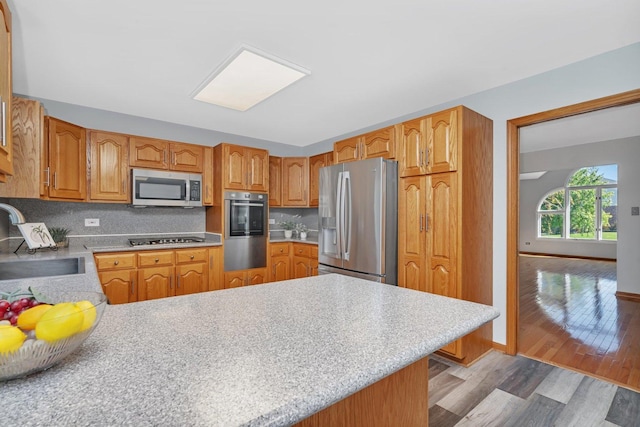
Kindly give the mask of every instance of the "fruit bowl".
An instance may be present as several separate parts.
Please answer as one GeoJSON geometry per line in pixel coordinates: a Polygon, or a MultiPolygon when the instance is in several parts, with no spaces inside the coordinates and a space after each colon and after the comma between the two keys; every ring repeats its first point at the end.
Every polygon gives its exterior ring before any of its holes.
{"type": "Polygon", "coordinates": [[[64,291],[46,291],[41,294],[28,290],[21,294],[13,292],[8,300],[0,300],[0,373],[0,381],[23,377],[49,368],[61,361],[79,347],[94,330],[102,317],[107,300],[104,294],[96,292],[64,291]],[[12,310],[21,312],[17,316],[7,315],[8,319],[3,321],[3,315],[12,310]],[[8,308],[4,307],[12,298],[14,303],[8,308]],[[24,307],[20,308],[20,301],[24,307]]]}

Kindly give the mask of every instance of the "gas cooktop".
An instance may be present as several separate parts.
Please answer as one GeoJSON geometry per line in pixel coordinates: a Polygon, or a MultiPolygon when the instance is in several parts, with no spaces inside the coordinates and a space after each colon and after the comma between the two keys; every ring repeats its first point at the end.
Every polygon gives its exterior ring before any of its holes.
{"type": "Polygon", "coordinates": [[[172,244],[178,244],[193,243],[204,242],[204,238],[192,236],[176,236],[172,237],[164,237],[144,238],[128,239],[131,246],[151,245],[172,244]]]}

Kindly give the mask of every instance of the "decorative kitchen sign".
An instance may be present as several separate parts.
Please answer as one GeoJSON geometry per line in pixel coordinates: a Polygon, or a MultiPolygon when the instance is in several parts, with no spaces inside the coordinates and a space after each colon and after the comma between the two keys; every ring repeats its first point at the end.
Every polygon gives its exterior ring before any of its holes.
{"type": "Polygon", "coordinates": [[[17,225],[23,237],[30,249],[44,248],[57,246],[50,234],[49,231],[44,223],[26,223],[17,225]]]}

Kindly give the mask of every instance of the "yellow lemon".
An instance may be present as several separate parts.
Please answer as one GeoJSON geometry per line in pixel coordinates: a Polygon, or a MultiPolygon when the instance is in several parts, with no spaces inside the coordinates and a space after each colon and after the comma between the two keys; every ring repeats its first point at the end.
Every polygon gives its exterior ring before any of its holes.
{"type": "Polygon", "coordinates": [[[85,300],[75,303],[82,311],[84,315],[84,321],[80,331],[83,331],[90,328],[94,323],[97,315],[95,307],[90,301],[85,300]]]}
{"type": "Polygon", "coordinates": [[[53,307],[48,304],[42,304],[30,308],[20,313],[17,320],[17,326],[24,330],[32,330],[35,328],[36,324],[43,314],[47,311],[53,307]]]}
{"type": "Polygon", "coordinates": [[[0,354],[4,354],[12,352],[20,348],[25,340],[27,336],[17,327],[2,324],[4,325],[0,325],[0,354]]]}
{"type": "Polygon", "coordinates": [[[56,304],[42,315],[35,328],[36,338],[50,342],[53,342],[71,336],[80,331],[84,321],[84,315],[81,309],[75,303],[69,302],[56,304]]]}

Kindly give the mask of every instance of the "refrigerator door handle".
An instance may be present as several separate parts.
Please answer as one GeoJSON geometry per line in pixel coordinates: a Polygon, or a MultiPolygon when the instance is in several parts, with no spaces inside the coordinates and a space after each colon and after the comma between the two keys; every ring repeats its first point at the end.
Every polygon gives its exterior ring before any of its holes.
{"type": "Polygon", "coordinates": [[[341,237],[342,229],[342,203],[343,177],[343,173],[339,172],[338,174],[336,198],[336,229],[335,238],[337,241],[334,240],[334,244],[337,245],[338,251],[338,259],[342,259],[342,235],[341,237]]]}
{"type": "Polygon", "coordinates": [[[342,216],[343,224],[342,229],[343,259],[347,261],[349,260],[350,250],[352,221],[351,196],[351,181],[349,172],[345,171],[343,177],[342,204],[342,216]]]}

